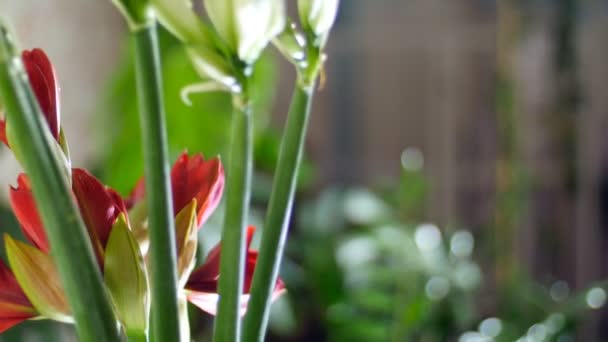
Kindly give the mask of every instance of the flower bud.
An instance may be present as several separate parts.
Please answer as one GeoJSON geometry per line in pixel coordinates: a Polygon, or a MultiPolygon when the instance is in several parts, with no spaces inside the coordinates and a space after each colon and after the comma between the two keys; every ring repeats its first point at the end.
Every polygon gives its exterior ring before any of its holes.
{"type": "Polygon", "coordinates": [[[219,34],[232,50],[238,55],[239,59],[249,64],[255,61],[269,42],[282,31],[285,25],[285,5],[283,0],[205,0],[205,6],[208,14],[219,34]]]}
{"type": "Polygon", "coordinates": [[[152,6],[159,20],[163,25],[168,30],[181,41],[188,44],[195,44],[211,45],[211,40],[207,33],[209,29],[203,23],[191,7],[191,2],[187,0],[151,0],[152,6]]]}
{"type": "Polygon", "coordinates": [[[298,8],[301,24],[305,30],[314,34],[318,38],[317,42],[319,46],[323,46],[327,39],[329,32],[332,27],[336,17],[339,4],[339,0],[298,0],[298,8]]]}
{"type": "Polygon", "coordinates": [[[277,47],[282,54],[293,63],[299,63],[305,61],[306,54],[305,49],[306,41],[304,36],[299,32],[295,28],[295,24],[291,23],[285,27],[284,31],[280,34],[273,40],[273,44],[277,47]]]}
{"type": "MultiPolygon", "coordinates": [[[[63,167],[64,173],[68,182],[70,181],[71,163],[66,139],[60,126],[60,110],[59,87],[54,68],[50,60],[44,51],[40,49],[24,50],[21,55],[21,60],[15,58],[12,63],[16,63],[16,69],[26,73],[27,79],[23,76],[23,81],[28,81],[35,99],[38,104],[45,124],[41,133],[47,141],[51,149],[53,155],[63,167]]],[[[9,117],[5,120],[0,120],[0,140],[10,147],[16,159],[21,162],[23,153],[20,148],[16,143],[16,134],[10,122],[9,117]]]]}
{"type": "Polygon", "coordinates": [[[27,73],[31,87],[38,101],[41,111],[45,118],[53,138],[58,141],[60,133],[60,112],[59,89],[54,68],[50,60],[43,50],[39,49],[34,49],[30,51],[24,50],[22,53],[23,64],[27,73]]]}
{"type": "Polygon", "coordinates": [[[196,72],[198,73],[200,77],[205,79],[210,78],[228,89],[233,89],[237,84],[237,80],[231,71],[229,65],[223,57],[213,50],[208,49],[201,45],[198,44],[187,47],[186,50],[188,55],[196,72]]]}

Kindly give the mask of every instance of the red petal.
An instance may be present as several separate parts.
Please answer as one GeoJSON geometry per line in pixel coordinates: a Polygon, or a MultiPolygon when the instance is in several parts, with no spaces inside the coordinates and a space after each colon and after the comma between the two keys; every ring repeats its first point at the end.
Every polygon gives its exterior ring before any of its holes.
{"type": "Polygon", "coordinates": [[[218,289],[217,288],[219,276],[220,262],[220,255],[221,247],[218,243],[209,253],[204,263],[198,268],[192,272],[185,287],[189,290],[198,292],[217,293],[218,289]]]}
{"type": "Polygon", "coordinates": [[[59,124],[60,120],[59,99],[59,91],[55,74],[55,70],[48,57],[42,49],[34,49],[30,51],[23,51],[22,58],[31,86],[36,97],[54,138],[59,140],[59,124]]]}
{"type": "MultiPolygon", "coordinates": [[[[223,167],[219,158],[215,158],[208,160],[204,160],[203,156],[198,154],[190,158],[185,151],[178,158],[171,171],[172,192],[173,198],[174,215],[176,215],[195,198],[197,199],[197,224],[199,229],[212,213],[220,202],[224,186],[225,178],[223,167]]],[[[145,195],[145,186],[144,179],[142,178],[125,201],[127,209],[130,209],[139,201],[143,199],[145,195]]]]}
{"type": "MultiPolygon", "coordinates": [[[[118,192],[113,189],[109,188],[106,187],[106,190],[114,202],[115,206],[118,208],[119,212],[126,213],[128,212],[127,208],[122,198],[118,192]]],[[[128,222],[128,216],[125,215],[126,220],[127,218],[127,224],[128,222]]]]}
{"type": "MultiPolygon", "coordinates": [[[[218,289],[217,287],[219,278],[221,246],[218,243],[211,251],[202,265],[192,273],[185,288],[193,292],[208,293],[217,293],[218,289]]],[[[249,294],[251,285],[255,268],[257,262],[258,252],[250,249],[250,245],[256,228],[250,225],[247,229],[247,249],[244,284],[244,294],[249,294]]],[[[279,295],[285,289],[282,279],[278,279],[273,294],[273,298],[279,295]]]]}
{"type": "Polygon", "coordinates": [[[125,200],[125,204],[127,209],[130,210],[136,204],[144,198],[145,194],[145,181],[143,177],[137,182],[137,183],[135,187],[130,194],[125,200]]]}
{"type": "Polygon", "coordinates": [[[174,209],[174,214],[178,213],[195,198],[197,199],[197,222],[199,227],[204,223],[215,209],[221,200],[225,179],[223,167],[218,157],[205,161],[202,155],[198,154],[191,158],[184,152],[177,160],[171,172],[172,189],[174,209]]]}
{"type": "Polygon", "coordinates": [[[76,168],[72,171],[72,187],[75,195],[83,218],[99,258],[99,247],[104,250],[112,227],[118,216],[121,212],[125,212],[125,207],[120,198],[113,190],[108,190],[102,183],[85,170],[76,168]]]}
{"type": "Polygon", "coordinates": [[[4,120],[0,120],[0,141],[1,141],[7,146],[8,146],[8,142],[6,134],[6,121],[4,120]]]}
{"type": "Polygon", "coordinates": [[[9,195],[11,206],[21,226],[23,233],[30,242],[45,253],[49,252],[50,248],[47,237],[34,201],[29,180],[25,174],[20,174],[17,179],[18,183],[17,189],[11,186],[9,195]]]}
{"type": "Polygon", "coordinates": [[[14,276],[8,267],[0,260],[0,333],[21,322],[37,315],[36,311],[18,284],[14,276]]]}
{"type": "MultiPolygon", "coordinates": [[[[217,302],[219,298],[217,284],[218,286],[219,272],[220,248],[219,243],[209,254],[204,264],[198,269],[193,272],[186,286],[188,300],[202,310],[212,315],[216,315],[217,306],[217,302]]],[[[249,294],[255,266],[257,262],[258,252],[248,249],[246,259],[246,264],[244,290],[243,294],[240,299],[240,314],[243,315],[246,310],[249,298],[249,294]]],[[[274,301],[285,292],[284,282],[278,277],[271,298],[274,301]]],[[[250,243],[254,228],[249,226],[247,242],[248,248],[250,243]]]]}

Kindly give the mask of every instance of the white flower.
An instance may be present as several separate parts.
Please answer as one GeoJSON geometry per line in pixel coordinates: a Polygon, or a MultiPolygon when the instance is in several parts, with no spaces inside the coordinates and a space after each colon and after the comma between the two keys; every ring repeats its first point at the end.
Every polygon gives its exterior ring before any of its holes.
{"type": "Polygon", "coordinates": [[[298,9],[301,23],[304,29],[313,33],[319,38],[320,45],[324,45],[327,39],[329,32],[333,25],[337,14],[339,4],[339,0],[298,0],[298,9]]]}
{"type": "Polygon", "coordinates": [[[189,0],[151,0],[152,5],[159,20],[163,25],[167,29],[180,40],[186,43],[203,43],[207,44],[209,39],[205,36],[204,32],[203,23],[193,10],[189,0]]]}
{"type": "Polygon", "coordinates": [[[280,33],[286,25],[284,0],[205,0],[205,7],[210,18],[221,37],[243,62],[251,63],[257,59],[262,51],[272,39],[280,33]]]}

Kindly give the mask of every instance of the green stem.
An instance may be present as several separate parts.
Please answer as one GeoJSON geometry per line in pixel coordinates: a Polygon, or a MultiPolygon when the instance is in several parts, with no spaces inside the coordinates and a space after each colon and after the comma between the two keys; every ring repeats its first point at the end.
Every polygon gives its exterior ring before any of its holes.
{"type": "Polygon", "coordinates": [[[14,134],[14,143],[21,151],[21,161],[31,181],[34,197],[52,248],[52,255],[57,266],[76,325],[77,331],[81,341],[119,341],[119,336],[116,321],[84,224],[75,203],[62,166],[53,153],[50,144],[49,134],[44,134],[46,129],[40,109],[28,83],[27,78],[20,60],[15,54],[13,46],[5,28],[0,25],[0,94],[8,116],[7,119],[14,134]]]}
{"type": "Polygon", "coordinates": [[[128,342],[148,342],[148,339],[146,334],[141,331],[126,331],[126,335],[127,339],[128,342]]]}
{"type": "Polygon", "coordinates": [[[163,98],[159,48],[155,21],[149,23],[132,32],[135,43],[135,58],[137,85],[144,156],[146,198],[148,205],[150,241],[151,296],[152,318],[151,331],[153,341],[179,341],[180,335],[178,316],[175,230],[174,225],[171,188],[169,177],[169,167],[163,98]]]}
{"type": "Polygon", "coordinates": [[[238,342],[240,334],[240,298],[242,293],[245,249],[245,241],[244,234],[250,199],[250,193],[252,169],[252,117],[250,104],[239,96],[234,95],[234,111],[232,119],[232,138],[228,173],[226,184],[226,211],[222,236],[222,249],[220,261],[219,295],[218,312],[214,330],[213,342],[238,342]]]}
{"type": "Polygon", "coordinates": [[[299,167],[302,157],[312,98],[313,87],[299,84],[295,88],[290,107],[283,139],[281,145],[279,158],[268,209],[251,290],[251,295],[246,316],[244,322],[244,341],[264,341],[265,333],[269,315],[272,295],[277,278],[288,230],[288,225],[293,203],[299,167]]]}

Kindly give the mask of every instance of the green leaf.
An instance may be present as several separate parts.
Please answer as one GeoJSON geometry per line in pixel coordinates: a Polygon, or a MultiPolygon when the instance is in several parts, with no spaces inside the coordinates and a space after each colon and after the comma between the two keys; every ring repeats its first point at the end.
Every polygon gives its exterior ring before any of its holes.
{"type": "Polygon", "coordinates": [[[124,215],[120,215],[113,227],[109,237],[105,252],[104,281],[110,292],[114,302],[118,317],[127,332],[147,333],[150,302],[148,280],[144,261],[138,246],[128,226],[124,215]]]}
{"type": "Polygon", "coordinates": [[[56,320],[64,322],[73,322],[70,312],[56,267],[50,255],[44,253],[36,248],[16,240],[5,234],[5,246],[10,266],[13,271],[18,282],[21,287],[38,312],[43,316],[56,320]]]}
{"type": "Polygon", "coordinates": [[[176,231],[177,255],[177,264],[178,280],[181,288],[184,286],[194,266],[196,257],[197,241],[197,229],[196,212],[197,202],[194,198],[190,203],[190,204],[181,210],[176,217],[175,221],[176,231]]]}

